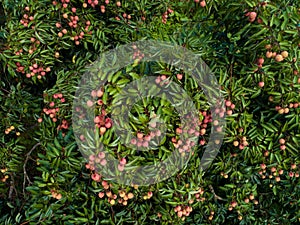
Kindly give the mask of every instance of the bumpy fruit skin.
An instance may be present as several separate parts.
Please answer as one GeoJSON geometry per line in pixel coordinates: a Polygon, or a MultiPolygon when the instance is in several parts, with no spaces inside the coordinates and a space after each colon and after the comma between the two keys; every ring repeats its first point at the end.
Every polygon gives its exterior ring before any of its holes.
{"type": "Polygon", "coordinates": [[[281,138],[280,140],[279,138],[279,143],[283,145],[284,143],[285,145],[285,139],[281,138]]]}
{"type": "Polygon", "coordinates": [[[268,44],[264,47],[267,49],[271,49],[273,47],[269,44],[268,44]]]}
{"type": "Polygon", "coordinates": [[[201,1],[200,4],[201,7],[205,7],[206,6],[206,2],[205,1],[201,1]]]}
{"type": "Polygon", "coordinates": [[[288,52],[287,51],[283,51],[281,54],[283,58],[287,58],[288,56],[288,52]]]}
{"type": "Polygon", "coordinates": [[[260,88],[264,87],[264,82],[262,80],[260,83],[259,81],[259,85],[258,83],[259,87],[262,87],[260,88]]]}
{"type": "Polygon", "coordinates": [[[258,18],[257,21],[260,25],[262,22],[263,22],[261,18],[258,18]]]}
{"type": "Polygon", "coordinates": [[[281,150],[285,150],[286,148],[286,146],[285,145],[281,145],[280,148],[281,150]]]}
{"type": "Polygon", "coordinates": [[[87,102],[87,106],[90,107],[92,107],[94,103],[92,102],[94,101],[88,100],[87,102]]]}
{"type": "Polygon", "coordinates": [[[262,65],[264,62],[264,58],[259,58],[257,61],[258,64],[262,65]]]}
{"type": "Polygon", "coordinates": [[[283,56],[281,54],[277,54],[279,55],[276,55],[275,60],[278,62],[280,62],[284,60],[283,56]]]}
{"type": "Polygon", "coordinates": [[[228,116],[231,116],[233,112],[232,110],[227,110],[226,113],[228,116]]]}
{"type": "Polygon", "coordinates": [[[137,137],[138,139],[142,139],[143,137],[143,133],[139,133],[141,132],[137,133],[137,137]]]}
{"type": "Polygon", "coordinates": [[[250,12],[249,15],[249,20],[250,22],[254,22],[257,16],[257,13],[255,12],[250,12]]]}
{"type": "Polygon", "coordinates": [[[238,141],[234,141],[233,144],[236,148],[239,144],[239,142],[238,141]]]}
{"type": "Polygon", "coordinates": [[[260,165],[261,169],[264,169],[262,170],[266,169],[266,164],[262,164],[260,165]]]}
{"type": "Polygon", "coordinates": [[[182,74],[177,74],[177,78],[178,80],[182,80],[183,76],[182,74]]]}
{"type": "Polygon", "coordinates": [[[283,114],[284,113],[284,109],[282,108],[278,110],[279,115],[280,114],[283,114]]]}
{"type": "Polygon", "coordinates": [[[107,130],[106,127],[100,127],[100,134],[103,135],[106,131],[107,130]]]}
{"type": "Polygon", "coordinates": [[[267,51],[266,54],[267,59],[268,58],[272,58],[273,55],[271,51],[267,51]]]}

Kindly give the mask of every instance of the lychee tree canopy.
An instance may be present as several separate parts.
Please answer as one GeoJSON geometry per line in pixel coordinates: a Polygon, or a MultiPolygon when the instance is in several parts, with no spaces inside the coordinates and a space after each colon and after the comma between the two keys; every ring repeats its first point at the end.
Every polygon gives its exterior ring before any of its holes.
{"type": "MultiPolygon", "coordinates": [[[[0,119],[0,224],[296,224],[300,222],[300,160],[299,156],[300,142],[300,97],[299,52],[300,42],[300,3],[295,0],[258,1],[215,0],[199,1],[152,1],[56,0],[23,0],[15,1],[1,0],[0,5],[0,119]],[[110,81],[102,89],[104,94],[99,97],[95,110],[99,117],[95,123],[106,129],[99,139],[109,147],[115,158],[132,166],[159,162],[168,156],[178,141],[178,135],[170,132],[164,137],[156,151],[136,153],[131,149],[117,144],[114,129],[109,127],[112,99],[126,84],[143,76],[152,75],[175,82],[186,90],[198,107],[202,133],[199,138],[199,144],[189,162],[181,171],[162,182],[148,186],[126,186],[111,182],[92,170],[92,165],[79,151],[72,127],[73,103],[77,85],[91,63],[96,60],[101,53],[135,41],[152,39],[176,44],[192,51],[204,60],[218,80],[226,105],[226,122],[225,137],[218,154],[206,171],[198,170],[200,161],[211,131],[217,123],[210,120],[211,110],[205,95],[188,74],[167,64],[159,63],[139,63],[128,66],[110,77],[110,81]],[[98,122],[100,117],[105,123],[98,122]]],[[[151,110],[155,109],[166,121],[170,130],[176,130],[179,126],[174,110],[167,101],[159,99],[148,99],[138,102],[131,112],[133,122],[130,126],[134,135],[141,131],[146,132],[151,110]]]]}

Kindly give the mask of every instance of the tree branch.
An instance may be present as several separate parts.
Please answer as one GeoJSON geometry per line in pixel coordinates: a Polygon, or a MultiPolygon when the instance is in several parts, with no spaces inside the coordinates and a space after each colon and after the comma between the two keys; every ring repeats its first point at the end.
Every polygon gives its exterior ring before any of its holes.
{"type": "Polygon", "coordinates": [[[26,167],[26,165],[28,161],[30,156],[34,149],[40,145],[42,144],[38,143],[36,144],[32,147],[32,148],[26,155],[26,156],[23,167],[24,178],[23,179],[23,194],[25,197],[25,192],[26,180],[27,180],[29,184],[33,184],[32,183],[29,178],[27,174],[26,167]]]}
{"type": "Polygon", "coordinates": [[[15,187],[15,183],[13,174],[11,172],[10,175],[11,179],[10,183],[9,194],[8,198],[11,199],[12,199],[13,192],[15,192],[17,197],[18,195],[18,193],[15,187]]]}
{"type": "Polygon", "coordinates": [[[209,188],[210,190],[213,194],[215,199],[216,199],[220,200],[225,201],[225,200],[216,194],[214,190],[212,185],[209,185],[209,188]]]}

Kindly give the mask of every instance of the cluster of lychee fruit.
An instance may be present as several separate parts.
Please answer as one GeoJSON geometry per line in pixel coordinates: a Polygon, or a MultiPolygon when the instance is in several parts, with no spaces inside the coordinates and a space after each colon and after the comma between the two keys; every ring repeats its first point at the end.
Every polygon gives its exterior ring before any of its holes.
{"type": "Polygon", "coordinates": [[[131,19],[131,15],[126,13],[123,13],[122,15],[124,19],[130,20],[131,19]]]}
{"type": "Polygon", "coordinates": [[[97,0],[88,0],[88,4],[90,4],[93,8],[99,4],[99,1],[97,0]]]}
{"type": "Polygon", "coordinates": [[[288,107],[275,106],[275,110],[280,114],[288,114],[290,110],[288,107]]]}
{"type": "Polygon", "coordinates": [[[223,178],[227,179],[228,178],[228,174],[222,171],[221,173],[220,171],[220,174],[223,178]]]}
{"type": "MultiPolygon", "coordinates": [[[[145,135],[141,132],[137,132],[136,134],[136,138],[132,138],[130,142],[131,144],[136,146],[138,147],[142,147],[146,148],[149,147],[149,142],[155,137],[159,137],[161,135],[161,131],[158,129],[150,132],[149,134],[145,135]]],[[[156,123],[150,123],[150,125],[153,129],[154,128],[156,127],[156,123]]]]}
{"type": "MultiPolygon", "coordinates": [[[[61,23],[57,22],[56,24],[56,28],[60,29],[61,27],[61,30],[57,33],[58,37],[61,37],[59,38],[63,37],[63,35],[67,34],[68,30],[67,32],[67,29],[63,29],[61,23]]],[[[66,17],[67,18],[68,17],[67,14],[63,14],[64,16],[63,15],[64,19],[66,17]]]]}
{"type": "Polygon", "coordinates": [[[259,203],[258,200],[256,200],[254,195],[252,193],[249,195],[250,196],[244,199],[245,204],[246,202],[247,204],[251,201],[256,205],[259,203]]]}
{"type": "Polygon", "coordinates": [[[15,64],[17,67],[16,71],[24,74],[26,72],[24,71],[25,67],[23,66],[22,66],[20,62],[16,62],[15,64]]]}
{"type": "MultiPolygon", "coordinates": [[[[36,64],[38,63],[33,63],[33,64],[29,66],[29,70],[26,74],[26,77],[29,78],[33,77],[37,75],[37,78],[40,79],[44,76],[46,75],[46,73],[51,71],[50,67],[48,67],[44,68],[43,66],[36,64]]],[[[33,37],[31,37],[30,40],[32,44],[31,48],[29,48],[28,53],[31,54],[36,50],[38,44],[39,46],[40,42],[33,37]]],[[[26,70],[28,70],[28,68],[26,68],[19,62],[17,62],[15,63],[17,67],[16,71],[21,73],[25,74],[26,70]]],[[[20,55],[23,53],[23,49],[20,49],[14,54],[19,55],[20,55]]]]}
{"type": "Polygon", "coordinates": [[[179,153],[181,153],[183,156],[185,152],[190,152],[191,149],[194,145],[195,147],[195,142],[188,140],[190,139],[184,140],[183,141],[179,139],[175,143],[173,142],[175,148],[178,149],[179,153]]]}
{"type": "MultiPolygon", "coordinates": [[[[275,181],[279,182],[281,180],[280,175],[282,175],[284,174],[284,170],[283,169],[279,169],[273,166],[274,167],[271,167],[269,172],[267,171],[267,167],[264,163],[260,165],[261,171],[259,171],[259,173],[262,179],[265,179],[267,177],[271,179],[274,177],[275,181]]],[[[288,176],[292,178],[294,177],[299,178],[299,171],[294,171],[297,169],[297,165],[294,163],[292,164],[291,165],[290,170],[288,174],[288,176]]]]}
{"type": "MultiPolygon", "coordinates": [[[[203,136],[205,135],[207,130],[208,124],[212,122],[212,116],[209,112],[204,110],[199,110],[199,114],[203,116],[203,120],[195,120],[190,124],[188,126],[182,127],[181,126],[176,128],[176,133],[177,135],[181,135],[182,133],[186,133],[190,136],[192,135],[195,137],[201,137],[199,140],[199,144],[203,146],[204,144],[205,146],[206,141],[203,136]],[[199,130],[194,129],[194,127],[199,127],[199,130]],[[195,123],[199,122],[198,123],[198,124],[195,123]]],[[[190,150],[195,144],[194,142],[188,139],[188,140],[181,141],[183,140],[177,140],[174,136],[172,139],[173,144],[176,149],[177,147],[180,153],[185,152],[189,152],[190,150]]],[[[218,122],[214,122],[216,123],[213,125],[219,126],[218,122]]]]}
{"type": "Polygon", "coordinates": [[[168,16],[169,16],[169,14],[173,13],[173,10],[169,8],[168,7],[167,11],[164,12],[162,16],[162,23],[166,24],[168,16]]]}
{"type": "Polygon", "coordinates": [[[23,49],[19,49],[21,50],[16,51],[15,55],[19,55],[23,53],[23,49]]]}
{"type": "Polygon", "coordinates": [[[9,177],[10,176],[6,174],[5,176],[6,171],[7,173],[7,168],[2,168],[1,170],[0,168],[0,172],[4,175],[0,180],[2,182],[6,182],[6,181],[9,177]]]}
{"type": "Polygon", "coordinates": [[[240,150],[242,150],[249,145],[249,144],[246,137],[244,136],[239,139],[241,140],[235,140],[233,143],[233,144],[235,147],[239,147],[240,150]]]}
{"type": "MultiPolygon", "coordinates": [[[[70,2],[70,0],[61,0],[61,1],[63,8],[67,8],[70,2]]],[[[55,1],[53,1],[53,5],[57,5],[57,2],[55,1]]]]}
{"type": "MultiPolygon", "coordinates": [[[[75,36],[70,38],[73,40],[74,40],[75,44],[75,45],[79,45],[80,44],[80,40],[83,39],[84,35],[84,32],[82,31],[78,34],[80,35],[75,35],[75,36]]],[[[86,28],[88,29],[88,25],[86,28]]]]}
{"type": "Polygon", "coordinates": [[[180,218],[183,218],[190,215],[190,214],[193,210],[193,208],[191,206],[187,205],[178,205],[174,208],[174,212],[178,214],[176,215],[180,218]]]}
{"type": "Polygon", "coordinates": [[[232,201],[229,206],[228,210],[231,211],[239,204],[235,201],[232,201]]]}
{"type": "Polygon", "coordinates": [[[151,198],[153,196],[153,192],[151,191],[148,192],[143,196],[143,200],[147,200],[151,198]]]}
{"type": "Polygon", "coordinates": [[[245,14],[246,18],[247,16],[250,23],[251,21],[251,23],[255,21],[257,16],[257,13],[253,11],[252,12],[248,12],[245,14]]]}
{"type": "Polygon", "coordinates": [[[51,71],[51,68],[49,67],[43,68],[43,66],[40,66],[36,63],[35,63],[30,66],[29,67],[30,73],[27,73],[26,76],[28,78],[32,77],[37,76],[38,79],[41,79],[44,75],[45,77],[46,73],[51,71]]]}
{"type": "MultiPolygon", "coordinates": [[[[54,99],[59,99],[60,102],[63,103],[65,102],[65,99],[62,93],[57,93],[53,94],[53,96],[54,99]]],[[[51,106],[52,107],[55,105],[51,106]]],[[[53,104],[52,102],[51,104],[53,104]]]]}
{"type": "Polygon", "coordinates": [[[281,150],[285,150],[286,148],[286,144],[285,146],[286,140],[284,138],[280,138],[279,140],[280,148],[281,150]]]}
{"type": "MultiPolygon", "coordinates": [[[[94,98],[92,99],[97,98],[96,105],[103,107],[101,108],[101,112],[99,115],[95,116],[94,120],[95,126],[99,128],[100,134],[101,135],[103,135],[106,131],[112,127],[112,120],[107,115],[107,113],[103,105],[103,100],[101,99],[104,93],[102,89],[100,88],[101,89],[91,91],[91,97],[94,98]]],[[[88,107],[92,107],[94,105],[95,101],[89,100],[86,103],[88,107]]]]}
{"type": "Polygon", "coordinates": [[[15,131],[15,134],[18,136],[20,136],[21,133],[18,131],[16,131],[14,126],[11,126],[6,129],[5,130],[5,134],[9,135],[7,134],[9,134],[13,131],[15,131]]]}
{"type": "MultiPolygon", "coordinates": [[[[61,123],[57,128],[58,130],[62,130],[62,129],[66,130],[69,129],[69,124],[67,120],[63,119],[61,123]]],[[[64,133],[61,134],[64,136],[64,133]]]]}
{"type": "MultiPolygon", "coordinates": [[[[51,118],[53,122],[57,122],[57,113],[58,113],[60,109],[59,107],[55,107],[55,102],[53,101],[52,100],[49,104],[49,108],[45,107],[43,108],[43,112],[51,118]]],[[[62,93],[56,93],[51,96],[55,99],[59,99],[60,102],[63,103],[65,102],[65,98],[64,98],[62,93]]],[[[38,117],[38,122],[41,123],[43,121],[41,117],[39,119],[38,117]]]]}
{"type": "Polygon", "coordinates": [[[299,169],[298,171],[294,171],[297,169],[297,166],[294,162],[291,166],[289,173],[289,177],[293,178],[294,177],[299,178],[299,169]]]}
{"type": "Polygon", "coordinates": [[[127,162],[126,158],[122,158],[119,162],[119,163],[117,167],[120,172],[124,171],[125,166],[127,162]]]}
{"type": "MultiPolygon", "coordinates": [[[[100,8],[101,13],[105,13],[105,5],[101,5],[100,8]]],[[[109,4],[109,0],[105,0],[105,4],[108,5],[109,4]]]]}
{"type": "MultiPolygon", "coordinates": [[[[258,18],[257,17],[257,12],[253,11],[249,11],[247,10],[245,14],[246,17],[248,17],[249,22],[253,23],[256,19],[257,18],[257,22],[260,24],[263,22],[261,18],[258,18]]],[[[261,2],[260,4],[264,9],[267,5],[267,2],[261,2]]]]}
{"type": "MultiPolygon", "coordinates": [[[[77,10],[77,8],[73,7],[72,6],[71,11],[74,15],[69,16],[68,13],[63,13],[63,15],[62,15],[65,20],[67,20],[67,24],[68,24],[70,28],[77,28],[78,26],[79,18],[76,14],[77,10]]],[[[78,45],[80,44],[80,40],[83,39],[84,35],[85,35],[83,31],[80,31],[80,33],[70,38],[76,43],[74,44],[78,45]]],[[[58,29],[62,29],[58,32],[58,36],[61,37],[66,34],[68,33],[67,29],[62,28],[62,24],[58,22],[57,21],[56,26],[58,29]]],[[[70,0],[64,0],[63,2],[62,0],[63,6],[63,8],[67,8],[69,1],[70,0]]],[[[85,31],[89,32],[90,21],[86,21],[85,31]]],[[[55,6],[57,3],[56,1],[55,6]]],[[[90,31],[89,33],[91,33],[90,31]]]]}
{"type": "Polygon", "coordinates": [[[135,133],[135,137],[134,137],[130,140],[130,144],[139,149],[148,148],[151,140],[155,140],[158,141],[162,134],[162,132],[161,132],[163,128],[162,126],[163,124],[153,119],[149,123],[149,131],[144,133],[140,130],[135,133]]]}
{"type": "Polygon", "coordinates": [[[115,205],[116,203],[120,203],[118,204],[125,206],[128,204],[128,200],[129,200],[134,198],[134,194],[131,192],[127,192],[124,190],[120,190],[119,189],[118,194],[114,194],[112,190],[110,188],[113,186],[104,180],[102,180],[101,184],[105,191],[102,191],[98,193],[98,197],[102,199],[103,198],[106,196],[108,201],[110,204],[111,205],[115,205]],[[119,199],[118,197],[119,195],[119,199]]]}
{"type": "Polygon", "coordinates": [[[57,192],[59,191],[52,189],[51,192],[52,197],[58,200],[60,200],[62,198],[62,194],[60,193],[57,192]]]}
{"type": "MultiPolygon", "coordinates": [[[[289,103],[289,104],[282,107],[283,106],[275,106],[275,110],[280,114],[285,114],[289,113],[290,109],[294,109],[299,107],[300,106],[300,102],[293,102],[289,103]]],[[[274,100],[274,97],[273,96],[269,96],[268,100],[271,102],[275,101],[274,100]]]]}
{"type": "Polygon", "coordinates": [[[272,46],[269,44],[264,47],[267,49],[266,56],[268,58],[273,58],[276,60],[274,61],[280,62],[284,60],[284,59],[288,57],[288,55],[289,55],[287,51],[285,50],[280,53],[274,52],[271,51],[272,46]]]}
{"type": "Polygon", "coordinates": [[[158,78],[155,79],[156,84],[159,84],[161,86],[166,85],[170,83],[169,76],[168,76],[164,74],[161,75],[156,77],[158,78]]]}
{"type": "MultiPolygon", "coordinates": [[[[43,112],[51,118],[53,122],[57,122],[57,114],[59,110],[58,106],[57,108],[43,108],[43,112]]],[[[40,123],[42,122],[42,118],[40,118],[42,117],[38,118],[38,122],[40,123]]]]}
{"type": "Polygon", "coordinates": [[[105,191],[106,190],[107,190],[112,187],[112,184],[107,182],[108,181],[102,180],[101,184],[105,191]]]}
{"type": "MultiPolygon", "coordinates": [[[[70,22],[69,20],[68,25],[72,28],[77,28],[77,24],[79,20],[79,18],[76,14],[76,16],[70,16],[70,22]]],[[[72,10],[75,14],[76,11],[76,8],[72,8],[72,10]]]]}
{"type": "MultiPolygon", "coordinates": [[[[229,100],[225,100],[225,105],[227,108],[226,114],[229,116],[231,116],[233,113],[234,108],[235,110],[235,104],[234,104],[229,100]]],[[[221,118],[221,115],[220,116],[221,118]]]]}
{"type": "Polygon", "coordinates": [[[29,54],[33,54],[34,52],[35,51],[36,51],[38,45],[40,45],[40,41],[35,39],[34,37],[31,37],[30,40],[32,44],[28,51],[29,54]]]}
{"type": "Polygon", "coordinates": [[[177,135],[181,135],[190,137],[183,140],[179,139],[178,140],[174,137],[171,139],[175,148],[178,149],[179,153],[181,153],[184,155],[185,152],[190,152],[190,151],[195,144],[196,138],[195,141],[191,137],[195,138],[202,137],[199,140],[200,145],[204,145],[206,142],[203,136],[206,134],[206,130],[208,125],[208,123],[212,122],[212,118],[210,114],[205,111],[199,111],[199,114],[203,114],[204,118],[205,119],[201,120],[198,118],[193,118],[195,119],[190,118],[190,115],[184,115],[186,116],[182,117],[187,119],[188,124],[184,124],[181,126],[177,127],[175,131],[177,135]]]}
{"type": "Polygon", "coordinates": [[[264,58],[261,57],[257,59],[257,64],[259,68],[262,68],[262,66],[264,62],[264,58]]]}
{"type": "MultiPolygon", "coordinates": [[[[90,171],[95,171],[97,165],[105,166],[107,164],[107,160],[104,158],[106,157],[105,152],[100,152],[97,154],[93,154],[89,156],[89,161],[86,165],[86,168],[92,170],[90,171]]],[[[91,178],[97,182],[99,182],[101,178],[101,177],[97,172],[94,172],[91,178]]]]}
{"type": "MultiPolygon", "coordinates": [[[[159,76],[157,76],[157,78],[155,80],[156,84],[159,84],[161,86],[166,85],[170,83],[170,76],[163,74],[159,76]]],[[[178,73],[177,72],[176,77],[178,80],[182,80],[184,76],[182,73],[178,73]]]]}
{"type": "MultiPolygon", "coordinates": [[[[23,17],[20,21],[20,22],[24,27],[28,27],[29,22],[34,20],[34,17],[33,16],[29,16],[29,15],[25,13],[23,16],[23,17]]],[[[25,8],[25,11],[29,12],[30,10],[30,9],[27,5],[25,8]]]]}
{"type": "Polygon", "coordinates": [[[198,190],[194,195],[197,202],[202,202],[206,200],[205,196],[204,198],[203,196],[205,192],[203,188],[199,188],[198,190]]]}
{"type": "Polygon", "coordinates": [[[111,118],[107,117],[105,109],[102,109],[101,112],[101,114],[97,115],[94,119],[95,126],[99,128],[99,131],[100,135],[104,135],[105,132],[112,127],[112,122],[111,118]]]}
{"type": "MultiPolygon", "coordinates": [[[[88,31],[91,25],[91,21],[87,20],[85,23],[86,26],[85,26],[84,30],[87,31],[88,31]]],[[[93,33],[91,31],[90,30],[89,34],[93,33]]]]}
{"type": "Polygon", "coordinates": [[[134,59],[138,59],[139,61],[143,59],[145,55],[143,54],[145,53],[143,53],[138,49],[136,45],[134,45],[131,47],[135,50],[134,51],[132,58],[134,59]]]}
{"type": "Polygon", "coordinates": [[[134,198],[134,194],[130,192],[128,193],[127,193],[123,190],[119,190],[118,196],[117,194],[113,194],[113,192],[109,190],[108,189],[105,193],[103,192],[99,192],[98,195],[99,198],[103,198],[106,195],[108,198],[108,203],[109,201],[110,205],[114,205],[116,204],[116,200],[120,205],[126,206],[128,204],[128,200],[134,198]],[[118,197],[119,194],[119,199],[118,197]]]}
{"type": "MultiPolygon", "coordinates": [[[[99,99],[103,96],[103,92],[100,88],[98,91],[93,90],[90,95],[94,98],[98,96],[98,100],[96,101],[92,100],[88,100],[86,103],[86,105],[90,108],[94,106],[95,103],[95,101],[98,106],[101,106],[101,109],[98,110],[100,111],[98,115],[94,117],[94,123],[96,128],[99,128],[100,135],[104,135],[105,132],[112,127],[112,119],[108,117],[108,116],[103,104],[103,100],[101,99],[99,99]]],[[[84,141],[85,139],[84,134],[80,135],[80,140],[84,141]]],[[[81,109],[80,107],[76,107],[75,111],[80,113],[81,109]]],[[[79,117],[81,120],[84,116],[84,114],[81,114],[79,117]]]]}
{"type": "Polygon", "coordinates": [[[215,212],[214,211],[210,211],[210,214],[208,218],[209,220],[213,220],[215,212]]]}
{"type": "Polygon", "coordinates": [[[205,193],[203,188],[201,186],[194,194],[194,198],[189,199],[187,203],[185,204],[181,204],[174,207],[174,211],[181,220],[184,221],[186,217],[190,215],[190,214],[193,210],[192,205],[196,199],[197,202],[202,202],[206,200],[206,199],[207,198],[203,197],[204,193],[205,193]]]}
{"type": "Polygon", "coordinates": [[[284,174],[284,170],[283,169],[279,169],[275,167],[274,166],[270,168],[270,171],[267,171],[267,167],[266,164],[263,163],[260,165],[261,171],[258,172],[262,179],[266,179],[268,177],[270,179],[274,178],[276,182],[280,182],[281,178],[281,177],[279,176],[284,174]]]}
{"type": "Polygon", "coordinates": [[[100,8],[101,13],[105,13],[105,5],[101,5],[100,8]]]}

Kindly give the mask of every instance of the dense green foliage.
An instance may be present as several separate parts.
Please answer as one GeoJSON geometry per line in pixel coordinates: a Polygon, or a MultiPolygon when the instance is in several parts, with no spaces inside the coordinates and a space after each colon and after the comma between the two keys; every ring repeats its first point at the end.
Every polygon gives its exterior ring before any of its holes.
{"type": "MultiPolygon", "coordinates": [[[[0,224],[296,224],[300,223],[300,160],[299,156],[300,142],[300,76],[299,72],[300,44],[300,3],[296,0],[277,0],[271,1],[249,0],[209,0],[205,1],[179,0],[150,1],[66,0],[20,0],[16,1],[0,0],[0,119],[0,224]],[[202,91],[194,85],[191,77],[182,71],[161,63],[131,65],[115,75],[98,96],[101,103],[97,107],[99,114],[104,113],[109,124],[112,97],[127,83],[144,75],[157,74],[162,79],[172,80],[183,87],[193,98],[198,108],[202,122],[199,144],[188,164],[177,174],[162,182],[148,186],[126,186],[108,181],[93,170],[91,162],[86,161],[78,149],[72,127],[72,106],[77,84],[89,64],[98,58],[99,54],[118,46],[144,39],[160,40],[183,46],[200,55],[216,76],[223,91],[226,107],[226,125],[225,138],[218,155],[207,170],[199,171],[200,158],[213,126],[217,127],[217,122],[210,120],[210,108],[202,91]]],[[[156,109],[174,130],[178,124],[176,115],[171,114],[174,110],[168,102],[158,99],[147,99],[132,110],[132,120],[139,121],[131,126],[134,134],[144,130],[150,119],[144,111],[156,109]]],[[[137,165],[157,162],[168,156],[179,136],[169,134],[160,144],[157,154],[144,152],[138,155],[124,146],[113,146],[112,153],[119,161],[126,157],[127,163],[137,165]]],[[[114,141],[113,127],[107,126],[100,139],[108,145],[114,141]]]]}

